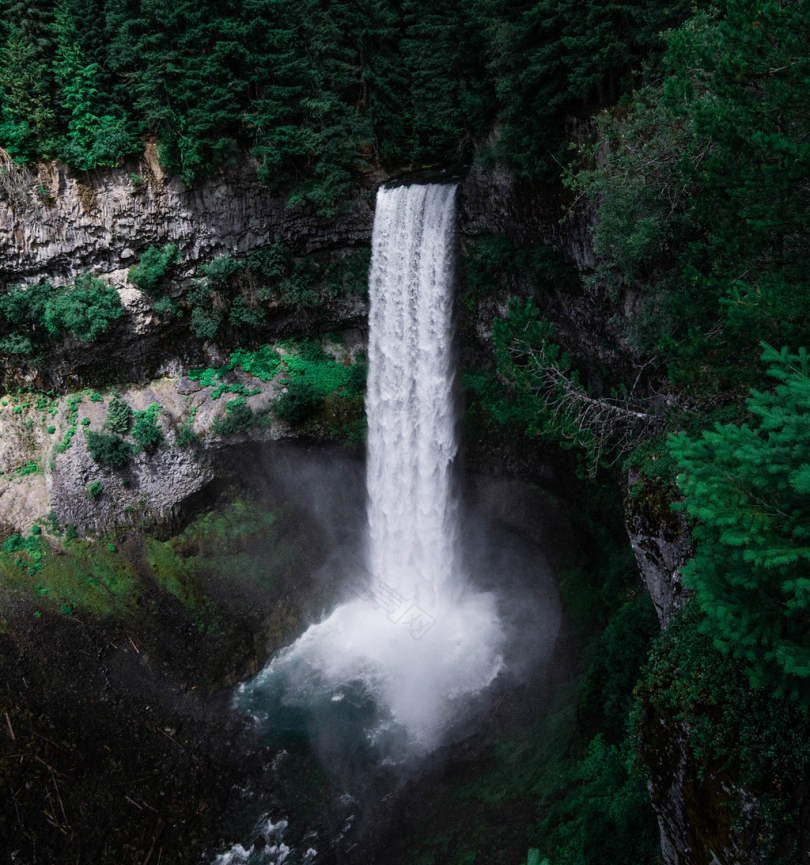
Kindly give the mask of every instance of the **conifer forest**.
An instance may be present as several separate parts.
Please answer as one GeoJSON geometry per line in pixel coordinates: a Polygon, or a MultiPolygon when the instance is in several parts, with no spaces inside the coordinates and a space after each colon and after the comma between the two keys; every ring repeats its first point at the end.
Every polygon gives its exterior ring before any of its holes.
{"type": "Polygon", "coordinates": [[[799,865],[810,856],[810,0],[0,0],[0,864],[279,865],[799,865]],[[373,563],[378,559],[420,571],[398,583],[373,563]],[[416,541],[406,549],[399,526],[413,503],[416,541]],[[379,619],[350,618],[361,597],[379,619]]]}

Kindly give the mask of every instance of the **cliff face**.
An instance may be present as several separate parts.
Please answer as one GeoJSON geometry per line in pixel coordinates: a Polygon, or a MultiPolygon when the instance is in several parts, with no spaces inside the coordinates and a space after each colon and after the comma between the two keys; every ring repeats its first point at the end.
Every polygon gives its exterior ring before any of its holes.
{"type": "Polygon", "coordinates": [[[224,254],[239,256],[272,242],[277,235],[297,254],[368,243],[374,216],[368,197],[358,193],[351,212],[331,219],[317,216],[311,208],[287,209],[284,198],[267,190],[256,178],[254,163],[247,157],[221,168],[193,188],[186,188],[178,178],[167,175],[159,164],[155,147],[149,144],[142,160],[126,169],[112,169],[76,174],[63,164],[44,164],[30,184],[40,191],[20,200],[7,197],[0,201],[0,280],[4,285],[48,279],[62,281],[88,271],[115,275],[117,282],[122,272],[137,262],[139,254],[149,246],[176,242],[182,254],[185,275],[193,275],[198,264],[224,254]]]}
{"type": "Polygon", "coordinates": [[[666,626],[673,613],[682,605],[687,597],[681,581],[680,569],[693,554],[693,545],[689,529],[682,516],[671,509],[672,499],[666,490],[651,485],[635,471],[631,470],[628,475],[628,488],[630,492],[625,502],[625,520],[629,537],[641,575],[653,601],[662,627],[666,626]]]}
{"type": "MultiPolygon", "coordinates": [[[[118,275],[137,262],[140,253],[150,245],[177,243],[182,255],[184,275],[193,276],[198,265],[221,255],[242,256],[280,237],[296,255],[368,244],[371,236],[375,185],[385,177],[369,178],[353,197],[351,210],[332,217],[318,216],[311,207],[286,208],[284,197],[273,193],[257,181],[254,162],[248,155],[219,169],[190,189],[161,168],[154,145],[147,145],[143,159],[127,168],[75,173],[62,163],[43,164],[29,179],[30,192],[23,198],[0,196],[0,280],[3,285],[47,279],[62,281],[86,272],[118,275]]],[[[474,168],[462,183],[459,204],[459,227],[465,237],[506,232],[519,244],[544,242],[583,271],[595,265],[589,234],[590,214],[573,208],[573,197],[559,186],[527,185],[499,167],[489,170],[474,168]]]]}
{"type": "MultiPolygon", "coordinates": [[[[114,383],[132,410],[143,410],[155,402],[161,406],[157,419],[167,446],[151,454],[139,453],[121,470],[104,469],[90,457],[83,429],[101,430],[110,395],[94,402],[89,391],[39,404],[36,396],[20,397],[0,409],[0,523],[24,533],[51,511],[59,523],[101,533],[121,524],[167,520],[227,468],[229,448],[261,445],[292,433],[281,421],[240,436],[218,436],[214,422],[223,417],[225,400],[215,399],[213,385],[203,386],[183,377],[189,366],[219,366],[234,345],[203,343],[190,337],[184,320],[155,314],[146,298],[127,281],[127,272],[148,246],[177,243],[183,259],[170,293],[179,299],[191,285],[200,265],[224,254],[239,258],[280,238],[295,255],[339,254],[371,243],[375,182],[371,179],[356,193],[351,212],[326,219],[305,208],[292,210],[258,183],[249,158],[223,168],[191,190],[162,171],[154,148],[149,146],[138,165],[78,176],[62,165],[42,166],[35,181],[40,194],[0,201],[0,284],[61,282],[90,271],[117,286],[126,314],[94,345],[67,339],[48,363],[49,383],[66,392],[88,383],[114,383]],[[178,430],[192,417],[200,445],[182,446],[178,430]],[[68,447],[61,447],[71,426],[76,431],[68,447]]],[[[596,264],[590,242],[591,213],[574,211],[563,189],[526,186],[501,169],[475,169],[461,183],[458,226],[463,244],[483,235],[507,233],[516,244],[547,244],[582,272],[596,264]]],[[[686,743],[686,734],[672,718],[651,721],[647,766],[667,865],[708,865],[706,818],[728,791],[728,778],[703,777],[686,743]]],[[[683,596],[678,571],[691,552],[691,538],[662,492],[646,489],[627,502],[627,526],[639,567],[664,627],[683,596]]],[[[606,364],[618,362],[601,298],[588,292],[551,291],[537,298],[543,312],[556,322],[555,335],[568,350],[606,364]]],[[[353,356],[365,343],[366,304],[359,298],[323,299],[315,315],[304,309],[278,309],[270,318],[265,341],[300,331],[343,331],[343,343],[328,350],[353,356]]],[[[285,389],[283,374],[265,382],[235,371],[229,383],[258,391],[245,400],[253,410],[262,410],[285,389]]],[[[529,285],[509,285],[482,304],[475,328],[486,342],[494,315],[503,315],[509,294],[533,292],[529,285]]],[[[714,846],[728,864],[745,861],[743,837],[726,827],[724,838],[714,846]]],[[[42,384],[44,372],[10,370],[9,384],[42,384]]],[[[308,433],[319,435],[317,421],[308,433]]]]}

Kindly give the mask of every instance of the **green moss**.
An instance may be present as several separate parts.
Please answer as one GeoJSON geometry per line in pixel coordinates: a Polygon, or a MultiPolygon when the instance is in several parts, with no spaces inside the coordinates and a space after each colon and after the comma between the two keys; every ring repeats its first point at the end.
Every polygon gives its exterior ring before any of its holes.
{"type": "Polygon", "coordinates": [[[147,546],[147,557],[159,585],[179,599],[190,613],[199,630],[214,634],[221,624],[216,615],[215,606],[208,595],[210,583],[228,585],[234,580],[254,582],[267,591],[276,586],[279,570],[297,558],[297,552],[275,538],[279,512],[255,504],[239,501],[220,511],[207,513],[190,524],[184,532],[169,541],[151,540],[147,546]]]}
{"type": "Polygon", "coordinates": [[[61,442],[55,447],[55,452],[59,454],[66,452],[70,447],[78,425],[78,406],[82,401],[81,395],[74,395],[69,397],[65,419],[68,425],[64,436],[61,442]]]}
{"type": "Polygon", "coordinates": [[[100,617],[125,610],[135,602],[138,577],[134,569],[117,556],[113,556],[103,545],[76,540],[75,526],[68,526],[67,537],[69,543],[62,554],[55,556],[40,535],[31,535],[27,539],[15,534],[5,542],[0,553],[0,582],[3,586],[25,594],[36,595],[59,611],[64,604],[72,610],[82,609],[100,617]]]}
{"type": "Polygon", "coordinates": [[[239,349],[232,353],[229,362],[220,368],[193,369],[188,371],[188,378],[199,382],[202,387],[211,386],[215,381],[221,379],[229,370],[240,369],[264,382],[268,382],[278,373],[282,362],[275,346],[265,345],[254,351],[239,349]]]}

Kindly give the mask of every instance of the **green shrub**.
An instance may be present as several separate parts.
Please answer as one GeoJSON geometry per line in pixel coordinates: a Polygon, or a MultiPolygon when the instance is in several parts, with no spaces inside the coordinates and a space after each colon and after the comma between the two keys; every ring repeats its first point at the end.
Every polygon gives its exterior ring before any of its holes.
{"type": "Polygon", "coordinates": [[[345,390],[348,397],[359,396],[365,393],[368,371],[368,362],[365,354],[359,354],[354,362],[347,370],[345,390]]]}
{"type": "Polygon", "coordinates": [[[103,426],[115,433],[126,434],[129,430],[132,417],[132,412],[129,406],[119,396],[114,396],[108,404],[107,413],[103,426]]]}
{"type": "Polygon", "coordinates": [[[143,450],[150,454],[163,444],[164,438],[162,430],[156,422],[162,407],[157,403],[153,403],[144,411],[138,411],[134,413],[134,422],[132,428],[132,434],[143,450]]]}
{"type": "Polygon", "coordinates": [[[182,447],[197,447],[200,443],[200,436],[194,431],[192,423],[186,422],[181,425],[176,437],[176,445],[182,447]]]}
{"type": "Polygon", "coordinates": [[[197,307],[192,310],[190,321],[190,328],[192,332],[198,339],[207,340],[213,340],[215,337],[222,319],[222,315],[218,311],[210,310],[201,307],[197,307]]]}
{"type": "Polygon", "coordinates": [[[12,535],[3,543],[2,548],[4,552],[16,552],[24,550],[31,552],[36,551],[40,549],[40,542],[34,533],[26,539],[18,533],[12,535]]]}
{"type": "MultiPolygon", "coordinates": [[[[638,701],[632,720],[632,733],[646,751],[651,749],[651,759],[666,761],[666,755],[656,748],[672,719],[677,719],[687,736],[701,772],[714,772],[717,765],[732,773],[737,782],[754,788],[760,801],[765,847],[773,851],[783,833],[790,835],[798,823],[801,798],[794,796],[810,770],[810,707],[798,700],[774,694],[770,688],[751,688],[752,664],[720,651],[706,628],[706,618],[694,600],[678,611],[653,645],[648,664],[636,689],[638,701]]],[[[762,857],[765,862],[794,862],[794,858],[762,857]]]]}
{"type": "Polygon", "coordinates": [[[152,305],[152,310],[156,313],[162,316],[166,314],[179,315],[183,315],[179,311],[176,303],[169,296],[165,296],[155,301],[152,305]]]}
{"type": "Polygon", "coordinates": [[[329,267],[327,271],[325,289],[328,296],[335,298],[353,295],[368,298],[368,279],[371,256],[371,249],[365,248],[353,252],[340,259],[329,267]]]}
{"type": "Polygon", "coordinates": [[[93,460],[102,465],[117,469],[127,463],[134,453],[133,445],[115,435],[108,435],[87,430],[86,437],[88,450],[93,460]]]}
{"type": "Polygon", "coordinates": [[[66,332],[83,341],[90,341],[97,338],[108,329],[112,322],[124,315],[125,311],[121,304],[117,290],[100,279],[87,275],[78,278],[72,287],[56,290],[46,306],[44,316],[44,322],[48,330],[57,337],[66,332]]]}
{"type": "Polygon", "coordinates": [[[259,306],[251,306],[241,297],[236,297],[232,303],[229,318],[229,323],[232,327],[239,328],[245,327],[260,328],[266,324],[266,317],[264,312],[259,306]]]}
{"type": "Polygon", "coordinates": [[[92,482],[87,488],[87,492],[90,498],[95,498],[101,495],[103,491],[103,485],[99,482],[92,482]]]}
{"type": "Polygon", "coordinates": [[[150,246],[143,254],[138,264],[129,269],[129,280],[147,294],[156,298],[162,294],[162,284],[171,271],[181,260],[180,254],[176,244],[169,244],[164,247],[150,246]]]}
{"type": "Polygon", "coordinates": [[[272,408],[276,417],[292,425],[297,425],[306,421],[318,410],[322,403],[322,399],[311,383],[299,378],[289,380],[286,392],[273,402],[272,408]]]}
{"type": "Polygon", "coordinates": [[[651,599],[647,591],[640,591],[615,612],[593,647],[593,660],[588,670],[580,710],[582,716],[589,715],[602,728],[611,743],[619,742],[625,734],[628,716],[633,704],[632,692],[642,666],[646,660],[652,640],[659,633],[659,622],[651,599]]]}
{"type": "Polygon", "coordinates": [[[95,340],[109,328],[111,324],[125,313],[115,288],[92,276],[84,275],[71,284],[57,289],[48,282],[32,286],[13,286],[6,294],[0,295],[0,327],[7,332],[0,340],[0,351],[6,354],[36,356],[45,349],[49,338],[60,339],[69,334],[83,341],[95,340]]]}
{"type": "Polygon", "coordinates": [[[237,261],[231,257],[226,255],[217,258],[200,266],[200,270],[209,284],[220,286],[224,286],[232,276],[244,270],[245,264],[237,261]]]}
{"type": "Polygon", "coordinates": [[[225,416],[215,418],[213,429],[216,434],[223,435],[230,435],[248,432],[264,420],[264,415],[254,412],[252,408],[246,404],[244,396],[240,397],[225,404],[225,416]]]}
{"type": "Polygon", "coordinates": [[[29,356],[35,354],[35,342],[28,336],[17,333],[12,333],[0,339],[0,352],[10,355],[24,355],[29,356]]]}
{"type": "Polygon", "coordinates": [[[314,306],[318,301],[318,294],[316,290],[319,274],[315,262],[310,259],[306,259],[294,265],[289,275],[282,279],[280,285],[280,298],[283,304],[300,308],[314,306]]]}
{"type": "Polygon", "coordinates": [[[632,743],[628,741],[619,746],[608,746],[599,734],[590,743],[584,759],[578,764],[576,772],[579,784],[562,799],[554,803],[538,829],[556,862],[584,865],[604,865],[609,862],[625,865],[653,865],[661,858],[658,827],[643,774],[635,765],[632,743]]]}

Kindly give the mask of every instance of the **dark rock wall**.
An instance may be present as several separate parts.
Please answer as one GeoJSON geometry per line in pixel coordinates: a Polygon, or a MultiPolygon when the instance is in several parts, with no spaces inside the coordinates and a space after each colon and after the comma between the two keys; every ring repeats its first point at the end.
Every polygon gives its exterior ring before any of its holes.
{"type": "Polygon", "coordinates": [[[681,581],[680,569],[693,554],[693,544],[688,526],[680,513],[671,510],[671,492],[656,485],[652,485],[632,469],[628,476],[628,495],[625,501],[625,520],[629,537],[641,575],[654,603],[661,624],[664,628],[672,615],[683,603],[687,595],[681,581]]]}
{"type": "Polygon", "coordinates": [[[358,193],[351,212],[332,219],[318,216],[311,208],[288,209],[282,196],[272,193],[258,182],[254,164],[248,157],[219,169],[191,189],[177,178],[166,174],[159,165],[155,148],[150,145],[139,162],[126,168],[100,170],[79,174],[60,163],[42,165],[34,183],[50,191],[48,199],[32,195],[22,204],[7,199],[0,201],[0,283],[34,282],[46,278],[64,280],[88,271],[113,274],[136,263],[141,252],[151,245],[173,242],[179,246],[189,276],[198,264],[224,254],[239,256],[272,242],[278,234],[297,255],[320,249],[368,244],[374,215],[369,199],[358,193]],[[144,178],[141,183],[133,184],[131,174],[144,178]]]}

